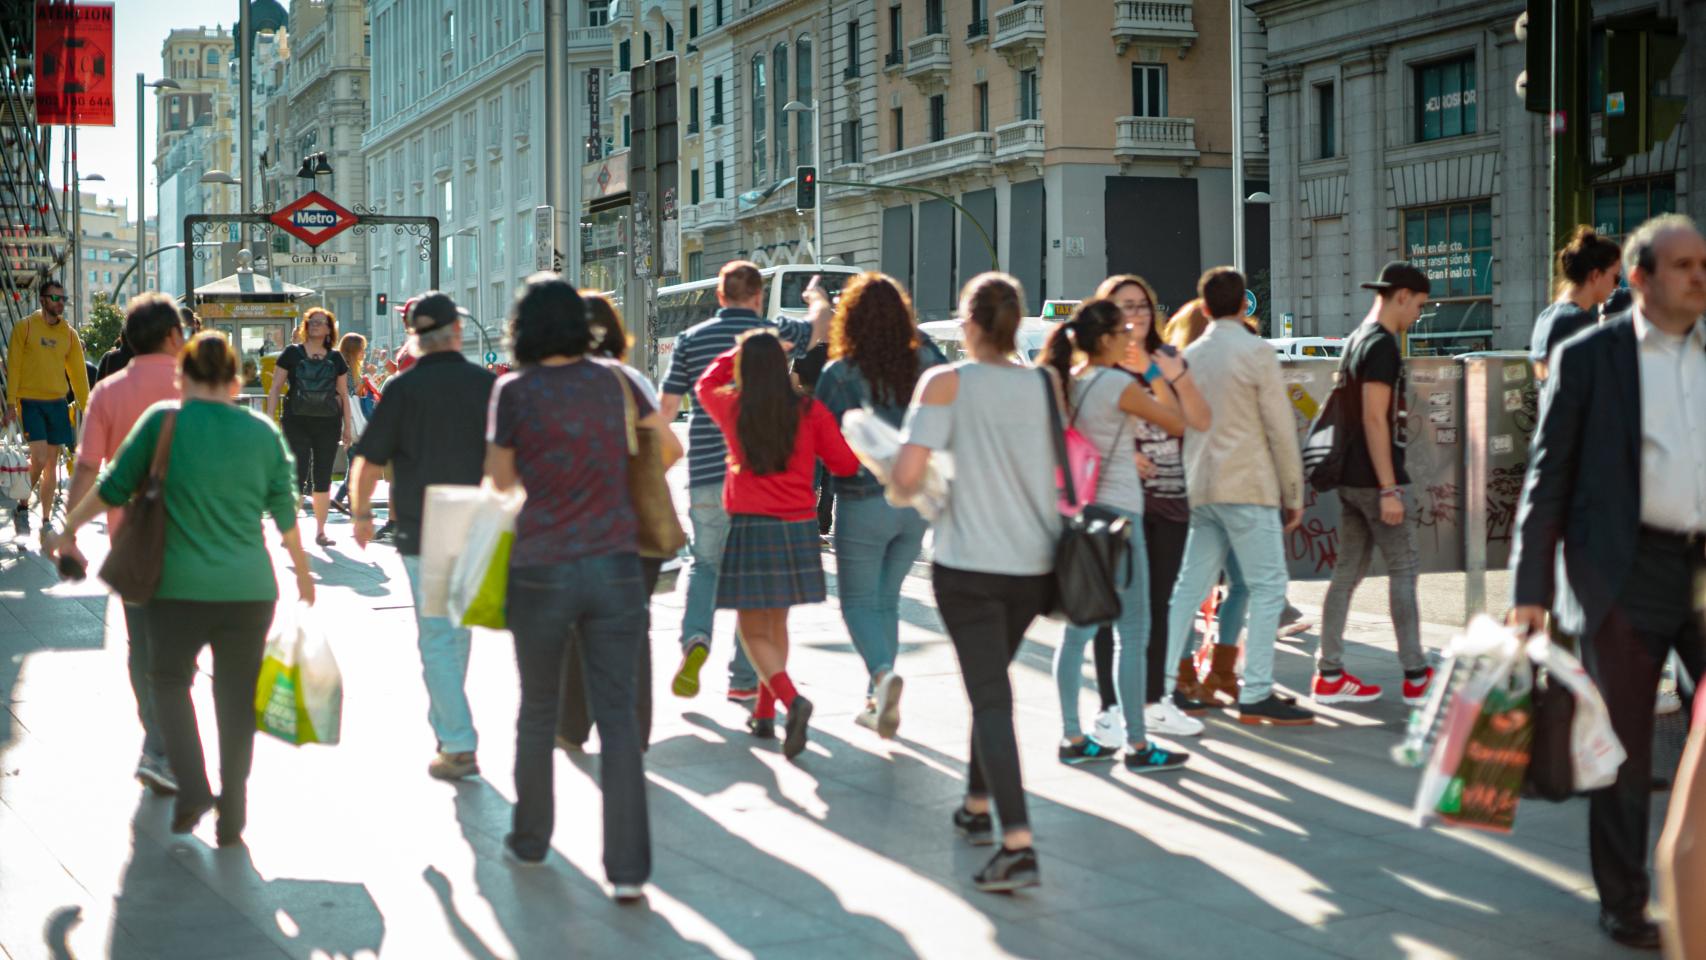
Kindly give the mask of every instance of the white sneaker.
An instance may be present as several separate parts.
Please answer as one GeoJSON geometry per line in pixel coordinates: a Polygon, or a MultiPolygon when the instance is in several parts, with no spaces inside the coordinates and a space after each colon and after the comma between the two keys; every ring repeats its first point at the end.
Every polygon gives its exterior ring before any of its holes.
{"type": "Polygon", "coordinates": [[[874,704],[867,703],[866,707],[854,718],[855,724],[873,731],[878,731],[878,715],[874,704]]]}
{"type": "Polygon", "coordinates": [[[620,903],[632,903],[644,899],[644,889],[642,884],[614,884],[612,888],[612,898],[620,903]]]}
{"type": "Polygon", "coordinates": [[[1158,735],[1179,736],[1198,736],[1204,731],[1204,723],[1183,713],[1167,699],[1163,701],[1149,705],[1145,710],[1145,720],[1149,733],[1158,735]]]}
{"type": "Polygon", "coordinates": [[[1126,733],[1123,714],[1117,705],[1103,710],[1096,716],[1091,735],[1099,744],[1110,749],[1119,749],[1126,744],[1126,733]]]}
{"type": "Polygon", "coordinates": [[[884,672],[876,684],[875,692],[876,732],[884,739],[892,739],[896,734],[900,721],[900,700],[904,685],[903,679],[892,671],[884,672]]]}
{"type": "Polygon", "coordinates": [[[1680,711],[1682,704],[1679,694],[1674,690],[1661,690],[1657,694],[1655,710],[1656,715],[1667,715],[1680,711]]]}

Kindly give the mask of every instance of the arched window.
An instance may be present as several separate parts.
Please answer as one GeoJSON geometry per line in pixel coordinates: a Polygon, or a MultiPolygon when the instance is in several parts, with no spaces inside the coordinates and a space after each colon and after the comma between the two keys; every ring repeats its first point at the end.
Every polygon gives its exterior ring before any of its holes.
{"type": "MultiPolygon", "coordinates": [[[[803,35],[795,42],[795,77],[796,99],[806,106],[811,106],[813,97],[813,79],[812,40],[809,35],[803,35]]],[[[797,129],[797,150],[800,163],[817,163],[818,157],[814,149],[815,119],[811,114],[802,114],[795,118],[797,129]]]]}
{"type": "Polygon", "coordinates": [[[779,180],[791,175],[793,170],[788,135],[789,114],[781,108],[789,101],[788,92],[788,47],[784,42],[774,47],[772,55],[772,67],[774,82],[776,105],[774,112],[774,134],[777,159],[775,177],[779,180]]]}
{"type": "Polygon", "coordinates": [[[766,102],[766,66],[764,54],[758,53],[751,58],[751,69],[752,107],[751,111],[752,137],[752,161],[753,187],[759,187],[769,182],[766,175],[767,145],[766,135],[767,125],[766,102]]]}
{"type": "Polygon", "coordinates": [[[208,66],[217,66],[218,62],[218,54],[217,50],[213,48],[206,49],[205,59],[208,66]]]}

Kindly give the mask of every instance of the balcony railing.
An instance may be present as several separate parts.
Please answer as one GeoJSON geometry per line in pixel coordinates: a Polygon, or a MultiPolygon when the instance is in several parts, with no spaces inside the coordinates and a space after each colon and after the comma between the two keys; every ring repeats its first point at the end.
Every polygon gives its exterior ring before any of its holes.
{"type": "Polygon", "coordinates": [[[1176,45],[1182,48],[1189,48],[1199,36],[1194,26],[1193,5],[1189,0],[1115,0],[1115,19],[1111,34],[1118,54],[1123,54],[1130,45],[1176,45]]]}
{"type": "Polygon", "coordinates": [[[1122,159],[1165,158],[1194,158],[1199,155],[1194,136],[1194,119],[1187,117],[1164,117],[1158,118],[1125,116],[1116,118],[1115,156],[1122,159]]]}
{"type": "Polygon", "coordinates": [[[679,228],[685,232],[697,231],[699,218],[699,210],[697,205],[688,204],[680,208],[679,215],[679,228]]]}
{"type": "Polygon", "coordinates": [[[1040,53],[1045,35],[1045,0],[1026,0],[998,10],[995,17],[995,34],[992,44],[993,49],[1004,51],[1023,49],[1033,49],[1040,53]]]}
{"type": "Polygon", "coordinates": [[[734,221],[734,201],[729,198],[705,200],[694,207],[696,211],[696,229],[703,230],[730,226],[734,221]]]}
{"type": "Polygon", "coordinates": [[[446,149],[437,149],[432,152],[432,168],[435,176],[443,177],[448,176],[451,170],[450,150],[446,149]]]}
{"type": "Polygon", "coordinates": [[[693,136],[699,135],[700,131],[700,123],[697,121],[689,121],[686,125],[686,136],[693,136]]]}
{"type": "Polygon", "coordinates": [[[978,131],[873,158],[867,165],[872,183],[889,183],[927,180],[953,172],[962,172],[991,165],[994,157],[993,134],[978,131]]]}
{"type": "Polygon", "coordinates": [[[843,82],[851,82],[859,80],[862,75],[860,66],[856,61],[844,67],[842,73],[843,82]]]}
{"type": "Polygon", "coordinates": [[[968,24],[966,41],[969,43],[987,39],[989,31],[989,22],[987,17],[973,20],[968,24]]]}
{"type": "Polygon", "coordinates": [[[610,75],[605,91],[606,97],[610,99],[625,98],[629,97],[631,92],[631,75],[624,71],[616,71],[610,75]]]}
{"type": "Polygon", "coordinates": [[[612,41],[611,32],[609,26],[588,26],[568,29],[567,49],[571,51],[592,50],[608,51],[611,47],[612,41]]]}
{"type": "Polygon", "coordinates": [[[1045,149],[1045,128],[1042,120],[1024,120],[998,127],[995,131],[995,155],[997,160],[1002,162],[1041,159],[1045,149]]]}
{"type": "Polygon", "coordinates": [[[896,68],[903,66],[905,62],[905,51],[899,49],[895,49],[887,52],[884,59],[884,70],[896,68]]]}
{"type": "Polygon", "coordinates": [[[946,34],[938,33],[924,36],[910,42],[908,46],[908,59],[905,76],[913,80],[945,80],[951,69],[950,56],[950,41],[946,34]]]}

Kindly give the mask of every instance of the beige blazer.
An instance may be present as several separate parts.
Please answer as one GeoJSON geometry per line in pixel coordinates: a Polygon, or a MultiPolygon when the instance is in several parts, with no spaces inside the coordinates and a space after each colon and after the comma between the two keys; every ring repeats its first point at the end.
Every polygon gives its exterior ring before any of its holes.
{"type": "Polygon", "coordinates": [[[1243,504],[1295,508],[1303,506],[1303,475],[1295,418],[1284,389],[1278,360],[1271,345],[1234,318],[1213,321],[1205,334],[1184,351],[1196,383],[1212,410],[1212,427],[1206,432],[1187,430],[1183,449],[1189,499],[1192,507],[1210,504],[1243,504]]]}

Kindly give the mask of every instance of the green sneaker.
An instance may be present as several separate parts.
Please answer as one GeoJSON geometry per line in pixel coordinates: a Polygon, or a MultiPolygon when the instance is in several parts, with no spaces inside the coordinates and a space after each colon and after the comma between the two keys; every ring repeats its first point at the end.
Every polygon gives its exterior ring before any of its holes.
{"type": "Polygon", "coordinates": [[[672,692],[677,696],[683,698],[694,698],[700,690],[699,673],[709,654],[709,643],[703,638],[695,638],[688,643],[671,686],[672,692]]]}

